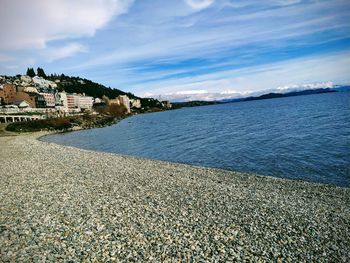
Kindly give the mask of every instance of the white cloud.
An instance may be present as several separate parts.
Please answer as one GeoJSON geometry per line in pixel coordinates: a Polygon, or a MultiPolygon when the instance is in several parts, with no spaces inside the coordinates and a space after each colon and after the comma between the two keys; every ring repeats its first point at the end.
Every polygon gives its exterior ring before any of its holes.
{"type": "Polygon", "coordinates": [[[19,67],[19,65],[13,65],[9,64],[11,65],[5,65],[5,69],[6,68],[10,70],[17,70],[19,67]]]}
{"type": "Polygon", "coordinates": [[[311,89],[328,88],[332,88],[334,87],[334,83],[331,81],[328,81],[324,82],[316,83],[300,84],[294,84],[281,86],[277,87],[277,89],[276,90],[283,93],[287,92],[304,90],[307,89],[311,89]]]}
{"type": "Polygon", "coordinates": [[[49,49],[49,50],[45,56],[48,61],[51,62],[61,59],[74,56],[76,54],[82,52],[86,52],[87,50],[88,49],[84,46],[78,43],[70,43],[62,47],[54,48],[49,49]]]}
{"type": "Polygon", "coordinates": [[[151,83],[142,86],[150,91],[152,94],[161,95],[167,99],[175,101],[185,100],[215,100],[253,95],[257,96],[267,92],[286,92],[305,89],[333,87],[333,83],[340,84],[348,82],[350,74],[350,52],[343,52],[321,56],[313,56],[250,67],[205,74],[194,77],[185,77],[180,79],[168,80],[157,83],[151,83]]]}
{"type": "Polygon", "coordinates": [[[142,97],[151,98],[149,97],[154,97],[155,95],[154,94],[149,92],[145,92],[142,97]]]}
{"type": "Polygon", "coordinates": [[[200,10],[208,7],[214,3],[214,0],[184,0],[186,4],[190,6],[192,8],[196,10],[200,10]]]}
{"type": "Polygon", "coordinates": [[[239,92],[235,90],[225,90],[219,93],[222,95],[226,95],[239,94],[239,92]]]}
{"type": "Polygon", "coordinates": [[[103,27],[115,16],[126,12],[134,0],[77,0],[73,1],[67,0],[28,0],[24,2],[20,0],[2,0],[0,11],[0,31],[2,38],[0,45],[0,50],[19,49],[44,48],[49,41],[61,39],[82,37],[87,36],[93,36],[97,30],[103,27]]]}
{"type": "MultiPolygon", "coordinates": [[[[278,87],[275,89],[270,89],[258,91],[252,91],[242,92],[231,90],[227,90],[220,92],[211,92],[204,90],[186,90],[179,92],[171,93],[167,93],[160,96],[164,99],[172,101],[193,101],[197,100],[204,101],[212,101],[219,100],[240,98],[252,96],[259,96],[263,94],[272,93],[286,93],[296,91],[300,91],[312,89],[329,88],[336,87],[330,80],[326,82],[315,83],[301,84],[294,84],[283,86],[278,87]]],[[[147,97],[158,97],[161,95],[156,95],[149,93],[153,95],[147,97]]]]}
{"type": "Polygon", "coordinates": [[[280,5],[290,5],[297,4],[303,1],[301,0],[273,0],[273,2],[275,2],[280,5]]]}
{"type": "Polygon", "coordinates": [[[209,92],[206,90],[186,90],[182,91],[179,91],[174,94],[181,95],[187,95],[202,94],[206,94],[209,92]]]}
{"type": "MultiPolygon", "coordinates": [[[[281,8],[273,8],[241,13],[234,15],[213,16],[208,19],[203,19],[202,15],[185,17],[176,20],[170,19],[170,22],[149,24],[150,17],[141,25],[129,25],[129,29],[127,36],[118,39],[118,45],[106,52],[82,61],[76,64],[69,65],[68,70],[79,70],[106,65],[134,63],[138,61],[153,60],[184,60],[195,57],[204,58],[217,54],[225,50],[229,46],[231,50],[249,45],[262,45],[262,48],[277,48],[290,43],[301,44],[290,40],[298,38],[302,39],[324,31],[336,31],[336,27],[345,26],[337,20],[346,13],[337,13],[335,7],[341,4],[320,1],[305,6],[293,5],[281,8]],[[186,27],[176,27],[173,22],[194,25],[186,27]],[[324,10],[330,10],[326,15],[316,15],[324,10]],[[292,17],[293,23],[289,22],[292,17]]],[[[332,41],[339,39],[339,35],[335,34],[327,37],[326,41],[332,41]]],[[[246,55],[254,57],[255,49],[250,49],[246,55]]],[[[308,38],[301,45],[307,45],[309,41],[315,41],[308,38]]],[[[325,39],[316,41],[319,45],[325,39]]],[[[276,0],[269,0],[270,3],[276,0]]]]}
{"type": "MultiPolygon", "coordinates": [[[[211,101],[227,99],[233,98],[237,98],[249,95],[251,93],[244,93],[229,91],[228,93],[224,92],[210,92],[206,90],[184,90],[180,92],[170,93],[168,93],[160,96],[163,99],[173,101],[194,101],[198,100],[203,101],[211,101]]],[[[159,94],[158,96],[152,96],[155,97],[159,97],[159,94]]]]}

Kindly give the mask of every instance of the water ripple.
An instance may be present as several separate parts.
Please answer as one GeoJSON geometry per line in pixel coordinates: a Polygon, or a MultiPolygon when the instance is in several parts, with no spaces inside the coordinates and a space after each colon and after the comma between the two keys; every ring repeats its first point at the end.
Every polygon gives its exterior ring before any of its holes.
{"type": "Polygon", "coordinates": [[[49,136],[44,140],[95,150],[141,156],[149,158],[221,168],[246,172],[255,172],[260,174],[295,179],[350,186],[350,92],[324,94],[237,103],[184,109],[151,114],[139,115],[127,119],[116,125],[106,128],[49,136]]]}

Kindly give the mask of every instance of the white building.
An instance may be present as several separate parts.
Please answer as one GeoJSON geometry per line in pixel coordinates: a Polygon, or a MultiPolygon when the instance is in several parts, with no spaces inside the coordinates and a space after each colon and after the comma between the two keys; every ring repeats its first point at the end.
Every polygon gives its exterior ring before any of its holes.
{"type": "Polygon", "coordinates": [[[102,103],[102,100],[99,98],[95,98],[94,101],[94,103],[99,104],[97,103],[102,103]]]}
{"type": "Polygon", "coordinates": [[[51,87],[53,88],[57,88],[57,84],[55,82],[47,80],[41,77],[36,76],[32,78],[33,83],[39,86],[40,87],[47,88],[51,87]]]}
{"type": "Polygon", "coordinates": [[[124,95],[120,95],[119,94],[118,99],[120,103],[120,104],[125,106],[127,110],[127,113],[130,113],[130,98],[129,100],[128,96],[124,95]]]}
{"type": "MultiPolygon", "coordinates": [[[[68,109],[77,109],[82,110],[80,109],[86,110],[91,110],[94,102],[94,98],[89,96],[86,96],[78,94],[66,94],[66,104],[68,109]]],[[[62,101],[62,97],[61,95],[61,99],[62,101]]],[[[64,105],[65,101],[63,104],[64,105]]]]}
{"type": "Polygon", "coordinates": [[[77,94],[68,94],[66,95],[67,99],[67,105],[68,109],[71,109],[78,108],[78,101],[79,99],[77,94]]]}
{"type": "Polygon", "coordinates": [[[31,77],[26,75],[23,75],[20,77],[21,83],[20,85],[24,87],[27,87],[31,85],[32,79],[31,77]]]}
{"type": "Polygon", "coordinates": [[[62,92],[58,93],[58,94],[60,98],[60,102],[62,106],[64,111],[68,111],[68,103],[67,96],[66,92],[62,92]]]}
{"type": "Polygon", "coordinates": [[[29,86],[30,87],[25,87],[23,91],[25,92],[34,93],[38,93],[38,91],[35,87],[31,87],[29,86]]]}
{"type": "Polygon", "coordinates": [[[140,99],[130,99],[131,108],[132,107],[137,108],[141,108],[141,103],[140,99]]]}
{"type": "Polygon", "coordinates": [[[20,79],[22,80],[20,81],[27,83],[31,83],[32,82],[32,78],[31,77],[26,75],[22,75],[20,79]]]}
{"type": "Polygon", "coordinates": [[[78,108],[86,110],[88,110],[92,109],[93,104],[94,100],[93,97],[85,96],[78,96],[78,108]]]}
{"type": "Polygon", "coordinates": [[[17,101],[12,103],[17,106],[19,107],[17,108],[30,108],[30,105],[27,101],[23,100],[21,101],[17,101]]]}

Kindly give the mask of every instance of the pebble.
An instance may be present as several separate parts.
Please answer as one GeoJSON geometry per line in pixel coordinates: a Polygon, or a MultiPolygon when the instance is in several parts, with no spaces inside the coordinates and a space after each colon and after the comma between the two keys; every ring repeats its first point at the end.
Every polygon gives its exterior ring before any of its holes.
{"type": "Polygon", "coordinates": [[[38,141],[38,134],[12,137],[0,137],[0,262],[214,262],[350,262],[350,189],[327,185],[288,180],[171,163],[90,151],[38,141]]]}

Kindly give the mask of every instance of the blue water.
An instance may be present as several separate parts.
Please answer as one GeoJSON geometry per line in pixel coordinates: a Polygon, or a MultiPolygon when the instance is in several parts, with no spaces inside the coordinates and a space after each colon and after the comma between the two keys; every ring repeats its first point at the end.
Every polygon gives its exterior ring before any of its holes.
{"type": "Polygon", "coordinates": [[[123,120],[119,124],[104,128],[47,136],[43,140],[93,150],[139,156],[148,158],[178,162],[245,172],[252,172],[264,175],[333,184],[350,187],[350,92],[343,92],[244,102],[192,108],[184,108],[179,110],[139,115],[123,120]]]}

